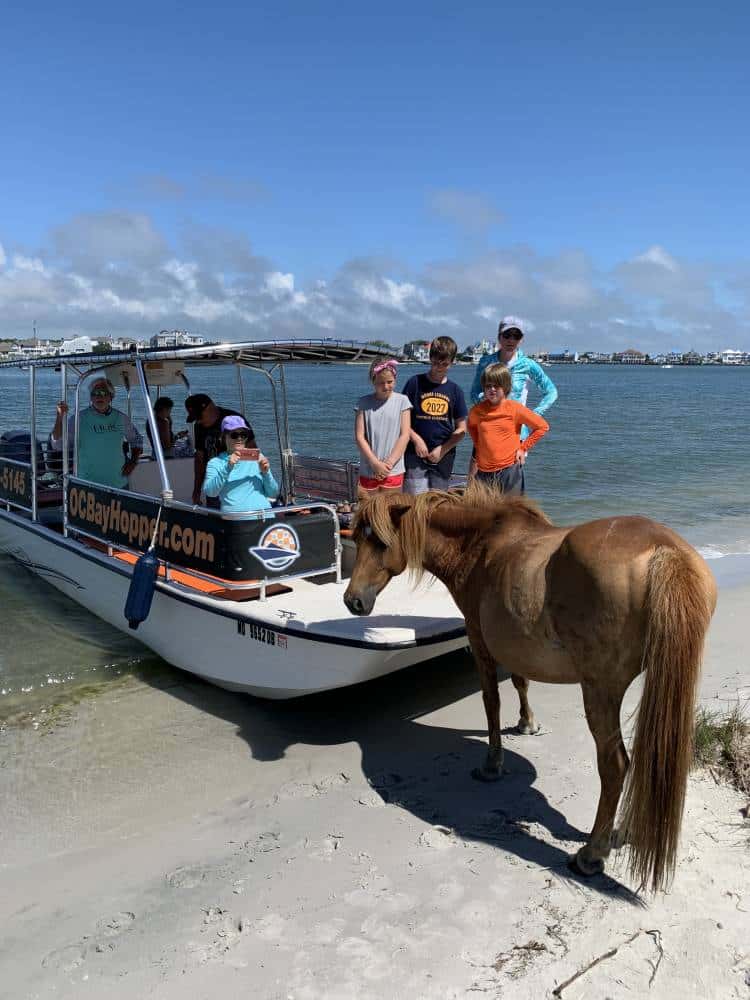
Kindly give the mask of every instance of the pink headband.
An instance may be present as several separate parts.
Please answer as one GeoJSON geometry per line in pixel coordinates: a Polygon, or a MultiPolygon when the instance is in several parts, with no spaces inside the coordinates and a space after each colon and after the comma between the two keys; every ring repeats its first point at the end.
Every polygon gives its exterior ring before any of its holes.
{"type": "Polygon", "coordinates": [[[395,376],[399,362],[394,359],[388,359],[374,366],[372,370],[372,376],[373,378],[382,371],[386,369],[392,370],[395,376]]]}

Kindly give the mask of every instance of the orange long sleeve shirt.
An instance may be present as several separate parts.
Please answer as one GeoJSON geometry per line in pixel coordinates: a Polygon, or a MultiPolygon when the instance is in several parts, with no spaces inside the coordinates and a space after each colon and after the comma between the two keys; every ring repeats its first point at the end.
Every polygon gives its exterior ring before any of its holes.
{"type": "Polygon", "coordinates": [[[514,400],[504,399],[498,404],[493,406],[487,400],[471,408],[468,419],[468,431],[475,445],[478,468],[483,472],[495,472],[516,464],[516,451],[520,448],[528,452],[547,432],[550,426],[543,417],[514,400]],[[524,424],[533,431],[524,442],[520,442],[520,431],[524,424]]]}

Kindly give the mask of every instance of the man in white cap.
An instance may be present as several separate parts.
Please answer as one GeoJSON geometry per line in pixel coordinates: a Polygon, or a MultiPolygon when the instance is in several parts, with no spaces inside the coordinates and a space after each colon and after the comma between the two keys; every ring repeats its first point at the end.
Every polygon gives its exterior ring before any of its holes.
{"type": "MultiPolygon", "coordinates": [[[[79,433],[77,474],[79,478],[101,485],[124,489],[128,487],[128,477],[135,467],[143,450],[142,437],[126,414],[111,407],[116,390],[108,378],[98,377],[90,385],[90,406],[79,411],[79,433]],[[129,448],[129,456],[125,457],[123,446],[126,441],[129,448]]],[[[62,450],[62,432],[63,420],[69,409],[66,402],[62,401],[57,404],[57,416],[49,441],[52,451],[62,450]]],[[[71,413],[68,418],[68,439],[71,450],[75,447],[75,417],[71,413]]]]}

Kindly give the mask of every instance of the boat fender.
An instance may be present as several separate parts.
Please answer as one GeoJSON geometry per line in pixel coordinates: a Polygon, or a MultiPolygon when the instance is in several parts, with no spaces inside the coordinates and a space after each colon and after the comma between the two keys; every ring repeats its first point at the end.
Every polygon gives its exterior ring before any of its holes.
{"type": "Polygon", "coordinates": [[[137,629],[142,622],[146,620],[149,615],[158,575],[159,561],[154,551],[161,513],[161,507],[157,516],[155,530],[149,548],[135,563],[124,611],[125,616],[131,629],[137,629]]]}

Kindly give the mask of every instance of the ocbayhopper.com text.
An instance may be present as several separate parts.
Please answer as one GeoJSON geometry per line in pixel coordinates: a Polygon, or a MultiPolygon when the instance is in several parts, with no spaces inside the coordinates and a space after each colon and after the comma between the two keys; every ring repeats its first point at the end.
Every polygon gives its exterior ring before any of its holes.
{"type": "MultiPolygon", "coordinates": [[[[69,517],[77,518],[97,527],[104,537],[114,532],[127,537],[129,545],[141,550],[150,541],[156,526],[156,518],[130,511],[119,498],[113,497],[107,502],[101,503],[93,492],[72,486],[69,494],[68,507],[69,517]]],[[[157,542],[159,548],[210,562],[214,560],[215,537],[210,533],[198,530],[175,523],[171,524],[162,517],[157,542]]]]}

